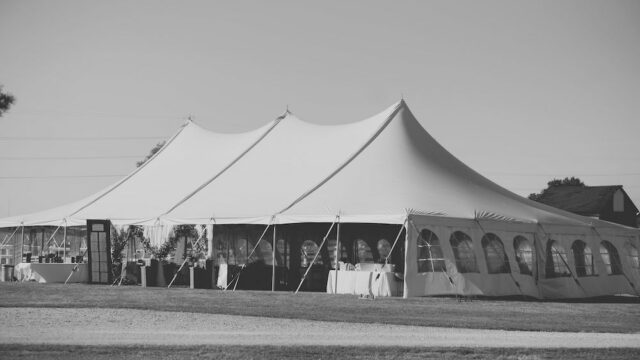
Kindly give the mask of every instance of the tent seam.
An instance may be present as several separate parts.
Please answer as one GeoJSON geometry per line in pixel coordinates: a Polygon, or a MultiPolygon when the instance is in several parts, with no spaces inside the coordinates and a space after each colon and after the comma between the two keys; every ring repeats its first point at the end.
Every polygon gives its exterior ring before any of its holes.
{"type": "Polygon", "coordinates": [[[223,174],[232,167],[239,161],[247,154],[265,138],[269,135],[274,128],[285,118],[287,114],[285,114],[278,117],[270,128],[246,149],[226,166],[211,178],[202,184],[188,195],[179,201],[173,206],[159,216],[160,217],[167,215],[203,189],[223,174]]]}
{"type": "Polygon", "coordinates": [[[193,121],[187,120],[171,138],[150,158],[123,179],[114,185],[108,190],[99,196],[66,217],[70,217],[78,213],[96,202],[119,187],[140,171],[144,168],[169,146],[168,145],[174,141],[187,126],[193,121]]]}
{"type": "Polygon", "coordinates": [[[373,143],[389,124],[397,114],[404,106],[404,101],[401,101],[384,122],[370,138],[354,153],[348,157],[346,161],[339,166],[319,183],[309,190],[304,193],[282,210],[276,213],[281,214],[287,211],[304,199],[320,188],[345,168],[363,152],[367,147],[373,143]]]}

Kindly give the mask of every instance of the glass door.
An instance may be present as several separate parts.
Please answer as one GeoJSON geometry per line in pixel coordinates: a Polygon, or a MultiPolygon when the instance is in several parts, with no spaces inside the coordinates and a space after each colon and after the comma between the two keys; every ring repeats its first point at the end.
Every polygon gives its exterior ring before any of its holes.
{"type": "Polygon", "coordinates": [[[88,265],[90,269],[90,277],[89,279],[91,283],[102,283],[107,284],[111,282],[111,262],[110,223],[108,220],[87,220],[88,255],[88,265]]]}

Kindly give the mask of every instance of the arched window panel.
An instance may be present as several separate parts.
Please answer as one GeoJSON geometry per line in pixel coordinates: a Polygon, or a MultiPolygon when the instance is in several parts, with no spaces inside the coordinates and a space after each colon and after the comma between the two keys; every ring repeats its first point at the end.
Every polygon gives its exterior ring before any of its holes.
{"type": "Polygon", "coordinates": [[[216,235],[218,236],[214,236],[213,243],[213,253],[216,260],[216,265],[226,264],[228,263],[229,249],[229,242],[227,238],[220,235],[216,235]]]}
{"type": "Polygon", "coordinates": [[[262,239],[258,245],[258,247],[252,257],[252,262],[260,261],[269,266],[273,265],[273,256],[272,247],[271,243],[262,239]]]}
{"type": "MultiPolygon", "coordinates": [[[[312,262],[317,253],[318,253],[319,249],[318,245],[312,240],[305,240],[302,245],[301,250],[301,267],[308,267],[312,262]]],[[[320,265],[323,264],[322,258],[319,254],[315,262],[316,265],[320,265]]]]}
{"type": "Polygon", "coordinates": [[[465,233],[461,231],[456,231],[451,236],[450,241],[456,261],[457,269],[459,273],[466,273],[479,272],[476,257],[474,252],[472,239],[465,233]]]}
{"type": "Polygon", "coordinates": [[[433,272],[446,272],[446,267],[440,242],[437,236],[431,231],[427,229],[423,229],[420,233],[417,242],[417,257],[418,273],[433,272]]]}
{"type": "Polygon", "coordinates": [[[547,244],[547,249],[546,253],[547,257],[546,266],[546,277],[549,278],[570,276],[571,273],[568,267],[567,256],[566,251],[558,242],[554,240],[550,240],[547,244]]]}
{"type": "Polygon", "coordinates": [[[502,242],[498,236],[492,233],[488,233],[483,236],[481,241],[487,265],[488,273],[490,274],[507,273],[511,272],[509,261],[502,242]]]}
{"type": "Polygon", "coordinates": [[[374,261],[371,249],[369,245],[362,239],[357,239],[355,243],[356,249],[357,258],[357,262],[362,263],[373,263],[374,261]]]}
{"type": "Polygon", "coordinates": [[[594,264],[592,251],[583,240],[577,240],[573,243],[571,248],[573,253],[575,265],[576,273],[578,277],[590,276],[597,275],[594,264]]]}
{"type": "Polygon", "coordinates": [[[385,260],[389,255],[390,254],[392,245],[391,244],[388,240],[383,238],[383,239],[378,240],[377,245],[377,250],[380,257],[379,262],[383,263],[385,260]]]}
{"type": "MultiPolygon", "coordinates": [[[[249,244],[247,239],[241,238],[236,240],[234,245],[234,249],[233,253],[235,262],[232,264],[238,265],[242,265],[247,263],[247,258],[249,254],[250,249],[249,248],[249,244]]],[[[231,255],[230,260],[231,262],[231,255]]]]}
{"type": "Polygon", "coordinates": [[[277,266],[283,266],[287,268],[291,267],[290,266],[290,248],[287,242],[283,239],[278,239],[276,242],[276,262],[277,266]]]}
{"type": "Polygon", "coordinates": [[[622,274],[621,264],[619,255],[615,246],[606,240],[605,240],[601,242],[600,250],[600,254],[606,269],[608,275],[617,275],[622,274]]]}
{"type": "MultiPolygon", "coordinates": [[[[334,270],[336,267],[336,246],[337,240],[335,239],[328,239],[327,242],[327,247],[329,258],[331,262],[331,266],[334,270]]],[[[341,249],[339,256],[339,261],[345,261],[348,257],[348,255],[347,248],[343,242],[342,241],[340,245],[341,249]]]]}
{"type": "Polygon", "coordinates": [[[640,271],[640,254],[637,247],[632,244],[631,242],[627,242],[626,246],[627,252],[627,253],[631,267],[637,271],[640,271]]]}
{"type": "Polygon", "coordinates": [[[533,275],[533,266],[535,262],[535,252],[531,244],[528,239],[523,236],[518,235],[514,239],[514,247],[516,259],[519,267],[520,273],[526,275],[533,275]]]}

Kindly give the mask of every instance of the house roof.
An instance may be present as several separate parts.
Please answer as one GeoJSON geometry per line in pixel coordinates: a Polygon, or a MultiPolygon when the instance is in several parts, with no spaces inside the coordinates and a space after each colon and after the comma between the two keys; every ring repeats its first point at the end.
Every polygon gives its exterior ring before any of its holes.
{"type": "MultiPolygon", "coordinates": [[[[614,193],[618,190],[622,190],[622,185],[600,186],[566,186],[560,186],[552,187],[544,191],[538,200],[539,202],[567,211],[586,216],[598,216],[607,203],[611,201],[614,193]]],[[[636,207],[635,211],[638,211],[636,207]]]]}

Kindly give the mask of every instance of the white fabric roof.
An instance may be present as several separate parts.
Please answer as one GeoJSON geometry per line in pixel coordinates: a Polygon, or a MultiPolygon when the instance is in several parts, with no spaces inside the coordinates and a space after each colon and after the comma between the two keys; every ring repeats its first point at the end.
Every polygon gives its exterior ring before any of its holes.
{"type": "Polygon", "coordinates": [[[575,215],[524,199],[495,184],[469,168],[438,144],[417,121],[403,100],[369,119],[344,125],[324,126],[304,122],[288,113],[256,130],[239,134],[220,134],[203,129],[192,122],[185,124],[151,160],[118,183],[81,201],[47,211],[0,220],[0,227],[27,225],[58,225],[66,219],[67,225],[82,224],[87,219],[110,219],[117,224],[152,224],[158,221],[173,223],[245,223],[332,222],[339,213],[342,222],[402,223],[408,213],[470,219],[489,219],[542,224],[618,226],[596,220],[575,215]]]}

